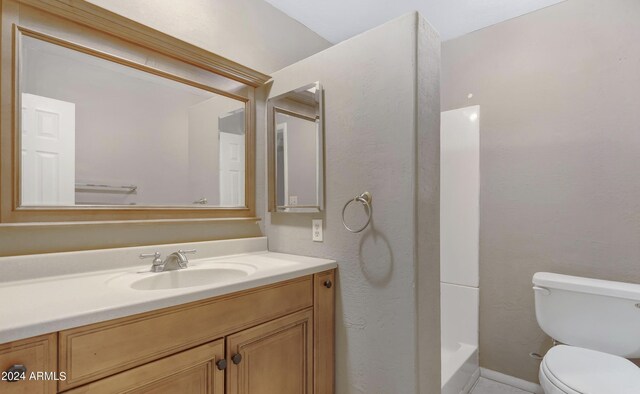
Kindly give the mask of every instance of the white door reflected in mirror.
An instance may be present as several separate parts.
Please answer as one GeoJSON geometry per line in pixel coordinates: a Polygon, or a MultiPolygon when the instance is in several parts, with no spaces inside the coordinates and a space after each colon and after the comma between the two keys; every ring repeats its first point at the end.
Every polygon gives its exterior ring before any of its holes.
{"type": "Polygon", "coordinates": [[[21,193],[22,205],[74,205],[75,198],[75,104],[36,95],[23,93],[21,97],[22,114],[21,123],[21,166],[22,170],[21,179],[22,188],[21,193]]]}
{"type": "Polygon", "coordinates": [[[244,206],[244,182],[245,176],[244,172],[245,154],[245,139],[243,134],[236,134],[229,132],[219,132],[220,150],[220,206],[244,206]]]}

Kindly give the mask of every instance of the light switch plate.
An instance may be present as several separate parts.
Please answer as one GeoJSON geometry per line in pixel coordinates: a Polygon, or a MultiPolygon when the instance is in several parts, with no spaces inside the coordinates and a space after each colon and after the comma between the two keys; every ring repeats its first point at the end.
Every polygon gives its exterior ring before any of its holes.
{"type": "Polygon", "coordinates": [[[323,220],[321,219],[313,219],[312,222],[312,240],[316,242],[322,242],[323,240],[323,220]]]}

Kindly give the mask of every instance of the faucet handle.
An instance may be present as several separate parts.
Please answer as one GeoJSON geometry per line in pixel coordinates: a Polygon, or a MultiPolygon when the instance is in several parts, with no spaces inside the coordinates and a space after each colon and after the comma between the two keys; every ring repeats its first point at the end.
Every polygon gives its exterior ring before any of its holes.
{"type": "Polygon", "coordinates": [[[159,259],[161,255],[161,253],[160,252],[157,252],[153,253],[143,253],[139,255],[140,260],[141,259],[150,258],[159,259]]]}
{"type": "Polygon", "coordinates": [[[156,253],[152,253],[140,254],[139,257],[141,259],[149,258],[153,258],[153,260],[151,270],[153,272],[158,272],[162,271],[163,266],[163,262],[161,258],[160,259],[161,253],[159,252],[154,252],[156,253]]]}

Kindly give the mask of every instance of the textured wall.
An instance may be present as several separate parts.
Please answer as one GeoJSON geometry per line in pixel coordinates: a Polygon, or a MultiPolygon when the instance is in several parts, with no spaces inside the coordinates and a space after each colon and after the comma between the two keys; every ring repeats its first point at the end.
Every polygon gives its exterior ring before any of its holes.
{"type": "Polygon", "coordinates": [[[439,394],[441,390],[440,296],[440,129],[440,86],[441,48],[439,35],[426,20],[418,15],[417,26],[417,42],[416,61],[417,67],[416,82],[414,86],[416,101],[416,137],[414,146],[416,157],[415,197],[416,215],[415,249],[417,286],[418,340],[418,375],[419,393],[424,394],[439,394]]]}
{"type": "MultiPolygon", "coordinates": [[[[416,261],[417,130],[430,135],[422,139],[432,141],[440,132],[431,119],[421,128],[417,127],[417,15],[409,14],[310,57],[275,73],[270,95],[275,96],[317,80],[321,82],[325,90],[325,143],[326,211],[319,214],[297,214],[275,213],[268,215],[265,220],[270,250],[337,259],[339,265],[337,316],[337,393],[412,393],[418,390],[417,343],[416,261]],[[359,234],[348,233],[342,225],[340,214],[344,203],[366,189],[373,194],[374,217],[370,228],[359,234]],[[323,218],[325,227],[324,243],[311,242],[311,218],[323,218]]],[[[424,272],[431,272],[435,281],[429,294],[432,298],[424,301],[424,310],[432,311],[431,322],[438,321],[438,258],[436,252],[424,257],[424,272]]],[[[426,108],[438,99],[436,78],[424,83],[425,95],[420,112],[434,111],[436,126],[439,118],[439,107],[426,108]]],[[[436,338],[437,346],[430,348],[432,358],[438,360],[430,364],[431,392],[439,392],[439,342],[436,338]]],[[[433,199],[426,199],[418,205],[426,215],[437,211],[437,186],[433,199]]],[[[437,155],[423,163],[431,176],[437,176],[437,155]]],[[[353,208],[351,220],[362,220],[364,213],[353,208]]],[[[438,63],[437,59],[424,68],[433,74],[438,63]]],[[[424,239],[425,244],[437,249],[437,239],[424,239]]],[[[437,43],[420,47],[438,47],[437,36],[430,31],[437,43]]],[[[430,337],[440,338],[437,329],[430,337]]],[[[437,228],[437,219],[429,221],[437,228]]]]}
{"type": "Polygon", "coordinates": [[[146,25],[260,71],[270,73],[331,46],[329,42],[263,0],[88,0],[92,3],[128,17],[146,25]]]}
{"type": "Polygon", "coordinates": [[[538,363],[527,356],[530,351],[545,351],[549,341],[537,326],[530,278],[538,270],[640,283],[640,178],[637,173],[640,153],[640,134],[638,130],[638,93],[640,89],[640,3],[636,0],[570,0],[531,14],[446,42],[443,46],[442,110],[481,104],[480,283],[481,288],[480,335],[481,366],[536,382],[538,363]]]}
{"type": "MultiPolygon", "coordinates": [[[[261,0],[216,1],[202,0],[185,0],[180,2],[164,0],[94,0],[93,3],[206,49],[264,72],[271,72],[325,48],[330,44],[300,24],[261,0]]],[[[172,243],[257,236],[262,234],[258,223],[218,223],[173,224],[118,224],[81,226],[69,225],[55,227],[36,225],[23,226],[0,225],[0,256],[75,250],[81,250],[162,243],[172,243]]],[[[257,202],[265,199],[262,188],[257,186],[257,202]]],[[[263,205],[257,204],[257,216],[264,216],[263,205]]],[[[257,164],[265,159],[261,152],[257,153],[257,164]]],[[[265,180],[257,179],[263,185],[265,180]]]]}

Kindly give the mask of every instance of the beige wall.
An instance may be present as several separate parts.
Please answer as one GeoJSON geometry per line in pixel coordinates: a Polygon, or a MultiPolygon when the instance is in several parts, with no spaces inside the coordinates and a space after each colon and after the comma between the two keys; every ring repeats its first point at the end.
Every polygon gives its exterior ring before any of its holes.
{"type": "Polygon", "coordinates": [[[442,110],[481,104],[480,281],[480,350],[481,366],[531,381],[537,381],[538,362],[528,356],[529,352],[545,352],[549,342],[536,323],[530,277],[538,270],[640,283],[640,179],[639,175],[640,140],[638,113],[640,82],[640,3],[636,0],[570,0],[531,14],[444,43],[442,50],[442,110]]]}
{"type": "MultiPolygon", "coordinates": [[[[300,24],[261,0],[184,0],[180,1],[158,0],[93,0],[94,3],[201,47],[264,72],[271,72],[330,46],[330,44],[300,24]]],[[[263,233],[257,223],[201,222],[197,223],[142,224],[134,223],[129,224],[44,226],[38,225],[0,225],[0,256],[127,246],[258,236],[263,233]]],[[[264,201],[263,188],[257,187],[257,201],[264,201]]],[[[257,203],[257,216],[264,216],[263,204],[257,203]]],[[[258,154],[257,163],[265,159],[258,154]]]]}
{"type": "MultiPolygon", "coordinates": [[[[336,259],[339,265],[337,289],[337,318],[336,393],[417,393],[419,377],[423,377],[420,388],[422,393],[440,393],[438,205],[439,78],[439,37],[416,13],[406,15],[362,34],[275,73],[270,92],[261,92],[273,97],[317,80],[325,88],[325,211],[318,214],[271,213],[265,219],[270,250],[336,259]],[[358,234],[349,233],[342,225],[341,212],[345,201],[366,190],[373,194],[374,215],[370,228],[358,234]],[[324,218],[324,242],[311,242],[311,218],[324,218]],[[418,343],[420,339],[425,356],[418,365],[418,343]],[[429,314],[420,320],[417,309],[429,314]],[[417,284],[418,270],[425,280],[417,284]],[[419,79],[420,95],[415,84],[419,79]]],[[[350,218],[352,225],[364,219],[364,211],[352,207],[350,218]]],[[[264,150],[264,130],[259,130],[260,152],[264,150]]]]}
{"type": "Polygon", "coordinates": [[[270,73],[329,47],[329,42],[263,0],[88,0],[95,4],[178,38],[262,72],[270,73]]]}

